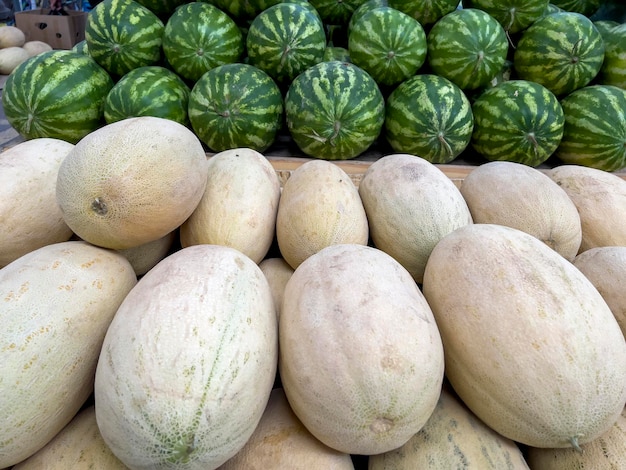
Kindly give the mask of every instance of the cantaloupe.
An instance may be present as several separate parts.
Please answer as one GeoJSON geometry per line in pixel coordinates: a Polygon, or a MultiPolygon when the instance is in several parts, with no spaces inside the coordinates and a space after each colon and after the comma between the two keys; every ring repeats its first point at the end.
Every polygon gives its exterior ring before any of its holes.
{"type": "Polygon", "coordinates": [[[281,308],[284,295],[284,290],[287,283],[294,271],[294,270],[282,257],[274,257],[270,258],[266,258],[259,263],[260,268],[264,274],[270,286],[278,316],[280,315],[280,308],[281,308]]]}
{"type": "Polygon", "coordinates": [[[318,440],[338,451],[351,454],[370,455],[389,451],[406,443],[425,423],[435,407],[441,391],[444,361],[441,338],[430,308],[409,272],[390,256],[378,249],[358,244],[339,244],[329,246],[310,256],[297,267],[286,285],[279,321],[280,375],[283,387],[291,407],[305,426],[318,440]]]}
{"type": "Polygon", "coordinates": [[[274,239],[276,217],[281,190],[279,178],[269,161],[259,152],[246,148],[238,148],[217,153],[210,158],[208,166],[208,178],[207,185],[201,200],[195,210],[180,228],[180,240],[183,247],[202,243],[224,245],[237,249],[258,263],[265,257],[274,239]]]}
{"type": "Polygon", "coordinates": [[[26,38],[24,32],[16,26],[9,25],[5,25],[0,27],[0,49],[11,47],[19,47],[23,46],[26,41],[26,38]]]}
{"type": "Polygon", "coordinates": [[[237,250],[223,246],[202,244],[183,248],[165,258],[143,276],[118,309],[104,340],[96,373],[94,392],[97,423],[104,440],[118,458],[131,469],[167,469],[208,470],[217,468],[239,451],[251,436],[265,409],[275,378],[277,366],[277,321],[270,288],[258,265],[237,250]]]}
{"type": "Polygon", "coordinates": [[[56,189],[56,195],[66,223],[79,237],[93,244],[114,249],[126,249],[150,242],[164,236],[180,226],[192,213],[201,199],[207,183],[208,160],[200,141],[190,129],[172,120],[149,116],[129,118],[106,125],[92,132],[79,141],[63,161],[59,170],[56,189]]]}
{"type": "Polygon", "coordinates": [[[19,65],[28,59],[30,56],[27,50],[19,46],[13,46],[0,49],[0,75],[8,75],[19,65]]]}
{"type": "Polygon", "coordinates": [[[41,138],[24,141],[0,153],[0,248],[0,268],[21,256],[33,250],[49,244],[67,241],[72,235],[72,231],[65,222],[56,201],[56,184],[59,167],[67,154],[75,145],[62,140],[49,138],[41,138]]]}
{"type": "Polygon", "coordinates": [[[566,192],[554,181],[540,170],[520,163],[505,161],[493,161],[475,167],[464,179],[460,187],[460,191],[467,203],[475,223],[491,223],[509,226],[526,232],[538,238],[571,262],[578,252],[582,238],[581,220],[576,207],[566,192]]]}
{"type": "Polygon", "coordinates": [[[43,41],[35,40],[31,40],[25,42],[22,47],[26,50],[30,57],[37,55],[43,52],[49,51],[53,49],[51,45],[43,41]]]}
{"type": "Polygon", "coordinates": [[[359,193],[368,218],[371,238],[375,246],[389,254],[404,266],[418,283],[422,282],[424,268],[431,251],[436,244],[443,236],[459,227],[472,223],[472,217],[466,202],[454,183],[435,165],[420,157],[407,154],[393,154],[387,155],[372,163],[366,171],[359,185],[359,193]]]}
{"type": "Polygon", "coordinates": [[[136,284],[136,276],[129,262],[119,253],[94,246],[82,241],[69,241],[43,246],[19,258],[0,270],[0,397],[0,414],[2,421],[0,428],[0,468],[11,466],[26,459],[45,446],[76,414],[92,392],[97,361],[106,331],[121,302],[136,284]]]}
{"type": "Polygon", "coordinates": [[[610,309],[596,288],[575,266],[535,237],[517,229],[494,224],[473,224],[456,230],[442,239],[433,250],[425,270],[423,291],[436,319],[443,342],[446,362],[446,376],[463,402],[485,423],[500,434],[522,444],[544,448],[576,447],[599,437],[615,423],[626,402],[626,341],[610,309]]]}
{"type": "Polygon", "coordinates": [[[153,241],[134,247],[121,250],[118,251],[127,258],[131,264],[137,276],[142,276],[166,256],[169,254],[178,236],[178,231],[175,230],[162,237],[153,241]]]}

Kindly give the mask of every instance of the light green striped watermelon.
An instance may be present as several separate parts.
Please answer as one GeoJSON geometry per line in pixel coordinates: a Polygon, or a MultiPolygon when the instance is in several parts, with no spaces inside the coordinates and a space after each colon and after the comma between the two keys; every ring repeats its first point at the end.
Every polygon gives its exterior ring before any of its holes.
{"type": "Polygon", "coordinates": [[[359,6],[365,2],[365,0],[308,0],[318,12],[323,22],[327,24],[347,26],[352,15],[359,6]]]}
{"type": "Polygon", "coordinates": [[[471,143],[474,150],[488,160],[510,161],[535,167],[546,161],[554,152],[558,146],[563,135],[564,123],[564,112],[556,96],[548,89],[538,83],[524,80],[509,80],[485,91],[473,102],[474,129],[471,143]]]}
{"type": "Polygon", "coordinates": [[[340,46],[327,46],[324,53],[323,57],[323,61],[329,61],[336,60],[348,62],[351,62],[348,49],[340,46]]]}
{"type": "Polygon", "coordinates": [[[285,96],[285,114],[287,127],[293,140],[302,152],[311,157],[328,160],[342,160],[354,158],[369,148],[378,137],[381,132],[385,116],[385,102],[379,87],[369,74],[354,64],[338,61],[320,62],[309,68],[293,80],[285,96]]]}
{"type": "Polygon", "coordinates": [[[114,84],[109,74],[89,56],[68,50],[52,50],[37,55],[18,65],[8,77],[2,93],[2,101],[4,112],[9,123],[18,133],[27,139],[44,137],[55,138],[74,143],[104,124],[103,113],[103,105],[107,94],[114,84]]]}
{"type": "Polygon", "coordinates": [[[388,0],[368,0],[358,6],[351,16],[348,24],[347,31],[349,35],[355,23],[364,15],[372,10],[376,8],[389,6],[388,0]]]}
{"type": "Polygon", "coordinates": [[[242,31],[228,15],[218,8],[205,2],[197,1],[182,5],[170,16],[165,26],[162,45],[164,54],[170,66],[178,75],[192,83],[196,81],[207,71],[217,66],[240,61],[244,48],[242,31]]]}
{"type": "Polygon", "coordinates": [[[577,12],[586,16],[590,16],[598,10],[601,4],[601,0],[550,0],[553,4],[565,11],[577,12]]]}
{"type": "Polygon", "coordinates": [[[104,118],[107,123],[116,122],[127,118],[139,116],[151,116],[169,119],[184,125],[189,125],[187,109],[190,90],[187,84],[174,72],[162,66],[144,66],[131,70],[119,80],[108,93],[104,103],[104,118]]]}
{"type": "Polygon", "coordinates": [[[602,36],[591,20],[582,14],[571,12],[560,12],[547,15],[538,20],[525,30],[517,43],[513,58],[513,63],[516,74],[521,79],[534,81],[546,87],[559,97],[563,96],[590,83],[599,72],[604,59],[605,47],[602,36]]]}
{"type": "Polygon", "coordinates": [[[426,34],[418,21],[404,13],[391,7],[378,7],[364,14],[354,23],[348,38],[348,50],[351,61],[370,74],[379,85],[394,86],[416,74],[425,61],[427,52],[426,34]]]}
{"type": "Polygon", "coordinates": [[[190,0],[135,0],[150,10],[165,22],[169,17],[174,12],[176,8],[188,2],[190,0]]]}
{"type": "Polygon", "coordinates": [[[452,12],[456,9],[460,2],[457,0],[388,0],[388,6],[395,8],[405,13],[419,21],[422,26],[427,29],[447,14],[452,12]]]}
{"type": "Polygon", "coordinates": [[[469,145],[473,129],[473,117],[470,102],[461,89],[449,80],[440,76],[431,74],[422,74],[414,76],[400,84],[387,98],[385,125],[385,137],[395,152],[420,156],[432,163],[447,163],[452,161],[469,145]]]}
{"type": "Polygon", "coordinates": [[[250,64],[234,63],[218,66],[205,73],[194,85],[189,96],[188,114],[193,130],[203,143],[216,152],[234,148],[247,147],[263,153],[274,141],[283,121],[283,97],[277,85],[268,74],[250,64]]]}
{"type": "Polygon", "coordinates": [[[605,42],[605,51],[604,60],[598,76],[598,83],[617,86],[626,90],[626,22],[606,31],[603,37],[605,42]]]}
{"type": "Polygon", "coordinates": [[[607,171],[616,171],[626,167],[626,90],[610,85],[589,85],[575,91],[560,100],[565,116],[564,136],[554,155],[567,164],[573,164],[591,167],[607,171]]]}
{"type": "Polygon", "coordinates": [[[477,8],[486,11],[499,22],[508,33],[516,33],[525,29],[542,16],[549,4],[549,0],[464,0],[463,4],[465,8],[477,8]]]}
{"type": "Polygon", "coordinates": [[[498,21],[482,10],[469,8],[456,10],[446,15],[434,24],[427,36],[428,53],[427,61],[433,72],[450,80],[464,90],[476,89],[486,85],[502,68],[507,56],[509,44],[505,30],[498,21]]]}
{"type": "Polygon", "coordinates": [[[88,49],[88,47],[85,39],[83,39],[75,44],[72,48],[71,51],[76,52],[87,55],[89,54],[88,49]]]}
{"type": "Polygon", "coordinates": [[[269,8],[260,13],[251,24],[246,39],[246,43],[249,63],[264,71],[280,85],[288,84],[299,74],[309,67],[322,61],[327,43],[324,27],[317,16],[309,9],[301,5],[293,3],[280,3],[269,8]]]}
{"type": "Polygon", "coordinates": [[[147,8],[134,0],[104,0],[93,8],[88,14],[85,29],[85,37],[90,55],[106,70],[115,77],[120,77],[131,70],[137,67],[156,64],[161,59],[162,39],[164,28],[164,22],[147,8]]]}
{"type": "Polygon", "coordinates": [[[225,12],[239,24],[252,20],[261,12],[269,7],[281,2],[281,0],[212,0],[208,2],[216,6],[221,10],[225,12]]]}

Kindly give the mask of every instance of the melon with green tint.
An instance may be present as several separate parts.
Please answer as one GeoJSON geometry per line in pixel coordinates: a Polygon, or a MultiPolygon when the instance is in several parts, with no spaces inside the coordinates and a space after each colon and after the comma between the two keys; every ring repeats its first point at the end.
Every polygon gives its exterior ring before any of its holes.
{"type": "Polygon", "coordinates": [[[544,86],[534,82],[523,80],[509,80],[485,91],[473,102],[472,109],[474,120],[474,127],[471,144],[474,150],[489,161],[499,160],[510,161],[536,167],[549,158],[557,148],[563,135],[564,123],[564,115],[563,110],[556,96],[544,86]]]}
{"type": "Polygon", "coordinates": [[[381,133],[385,117],[385,101],[377,84],[369,74],[354,64],[337,61],[328,61],[312,66],[293,80],[285,96],[285,115],[287,127],[293,140],[301,151],[311,157],[329,160],[342,160],[354,158],[369,148],[381,133]]]}
{"type": "Polygon", "coordinates": [[[599,84],[619,86],[619,87],[626,90],[626,23],[615,26],[616,27],[606,30],[603,36],[605,43],[605,51],[604,60],[597,78],[599,84]]]}
{"type": "Polygon", "coordinates": [[[461,89],[449,80],[440,76],[431,74],[418,74],[399,84],[387,98],[384,129],[386,139],[396,152],[417,155],[432,163],[447,163],[453,160],[469,145],[474,125],[471,103],[461,89]]]}
{"type": "Polygon", "coordinates": [[[464,90],[476,89],[485,85],[502,69],[508,53],[509,43],[505,30],[498,21],[483,10],[469,8],[456,10],[446,15],[434,24],[427,36],[428,51],[427,62],[434,73],[450,80],[464,90]]]}
{"type": "Polygon", "coordinates": [[[52,50],[37,55],[20,64],[8,77],[2,92],[2,102],[6,118],[11,126],[26,139],[41,137],[51,137],[74,143],[104,124],[103,109],[104,100],[114,83],[110,75],[89,56],[66,50],[52,50]]]}
{"type": "Polygon", "coordinates": [[[523,32],[516,46],[513,58],[514,69],[519,78],[536,82],[551,90],[556,96],[561,97],[590,83],[599,72],[604,59],[605,47],[602,36],[590,19],[579,13],[566,11],[547,15],[535,22],[523,32]]]}
{"type": "Polygon", "coordinates": [[[188,0],[135,0],[150,10],[165,22],[170,16],[178,7],[188,2],[188,0]]]}
{"type": "Polygon", "coordinates": [[[244,48],[243,34],[235,22],[225,13],[216,7],[206,2],[197,1],[185,4],[176,9],[166,22],[163,37],[163,52],[170,66],[178,75],[192,83],[196,82],[205,72],[220,65],[237,62],[241,58],[244,48]]]}
{"type": "Polygon", "coordinates": [[[411,16],[419,21],[425,28],[429,28],[440,19],[457,8],[460,2],[457,0],[389,0],[389,6],[397,9],[411,16]]]}
{"type": "Polygon", "coordinates": [[[427,52],[426,35],[423,28],[419,22],[405,13],[390,7],[378,7],[364,14],[352,25],[348,39],[348,50],[351,61],[370,74],[379,85],[394,86],[416,74],[425,61],[427,52]]]}
{"type": "Polygon", "coordinates": [[[324,23],[332,25],[338,25],[347,26],[353,13],[366,0],[309,0],[309,3],[315,7],[324,23]]]}
{"type": "Polygon", "coordinates": [[[353,28],[355,23],[364,15],[374,9],[381,7],[388,7],[389,5],[388,0],[367,0],[359,6],[352,14],[348,23],[347,30],[348,36],[353,28]]]}
{"type": "Polygon", "coordinates": [[[260,13],[264,10],[278,3],[281,3],[281,0],[212,0],[208,2],[216,6],[221,10],[225,12],[239,24],[244,24],[249,21],[251,21],[260,13]]]}
{"type": "Polygon", "coordinates": [[[516,33],[525,29],[542,16],[549,4],[549,0],[465,0],[463,4],[465,8],[477,8],[487,12],[499,22],[508,33],[516,33]]]}
{"type": "Polygon", "coordinates": [[[551,3],[565,11],[576,12],[589,17],[599,9],[602,3],[602,0],[550,0],[551,3]]]}

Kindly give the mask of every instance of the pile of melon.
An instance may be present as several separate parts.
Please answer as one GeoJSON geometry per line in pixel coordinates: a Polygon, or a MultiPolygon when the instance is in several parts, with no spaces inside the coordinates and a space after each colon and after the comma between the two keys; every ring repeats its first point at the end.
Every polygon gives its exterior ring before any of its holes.
{"type": "Polygon", "coordinates": [[[340,164],[318,159],[303,160],[283,179],[268,157],[247,147],[208,155],[192,130],[169,119],[145,116],[125,119],[96,129],[75,144],[47,137],[28,140],[0,153],[0,302],[0,469],[194,469],[521,469],[626,468],[626,315],[626,181],[616,174],[571,164],[544,171],[514,162],[489,162],[476,167],[456,184],[440,167],[414,154],[390,153],[363,168],[357,179],[340,164]]]}
{"type": "Polygon", "coordinates": [[[43,52],[52,50],[52,46],[43,41],[35,40],[31,40],[27,41],[24,32],[16,26],[8,25],[0,26],[0,75],[8,75],[19,65],[31,57],[33,57],[43,52]]]}

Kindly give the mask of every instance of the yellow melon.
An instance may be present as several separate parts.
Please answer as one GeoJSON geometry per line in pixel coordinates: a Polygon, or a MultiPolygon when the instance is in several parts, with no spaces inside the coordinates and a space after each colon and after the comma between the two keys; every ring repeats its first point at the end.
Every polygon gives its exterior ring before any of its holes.
{"type": "Polygon", "coordinates": [[[30,57],[29,53],[23,47],[17,46],[14,46],[0,49],[0,75],[8,75],[19,65],[25,61],[30,57]]]}
{"type": "Polygon", "coordinates": [[[16,26],[9,25],[5,25],[0,27],[0,49],[11,47],[19,47],[23,46],[26,41],[26,38],[24,32],[16,26]]]}
{"type": "Polygon", "coordinates": [[[35,40],[26,41],[22,47],[26,50],[30,57],[32,57],[41,53],[49,51],[53,49],[51,45],[43,41],[35,40]]]}

